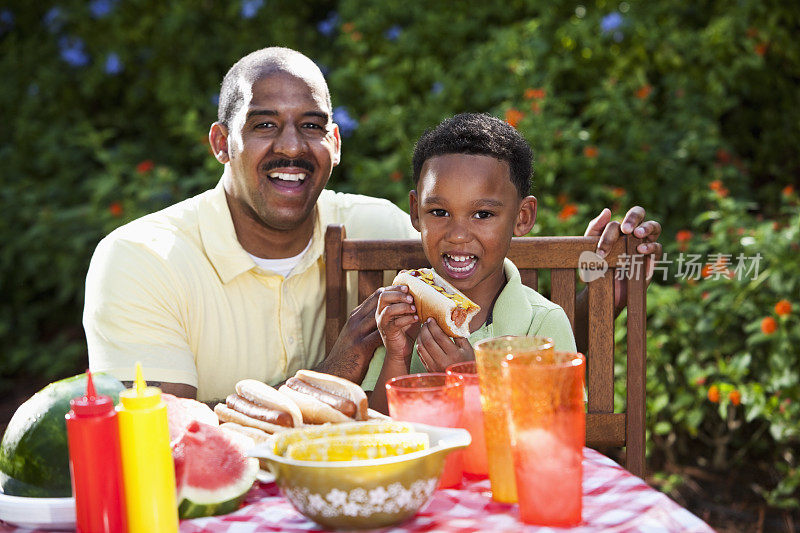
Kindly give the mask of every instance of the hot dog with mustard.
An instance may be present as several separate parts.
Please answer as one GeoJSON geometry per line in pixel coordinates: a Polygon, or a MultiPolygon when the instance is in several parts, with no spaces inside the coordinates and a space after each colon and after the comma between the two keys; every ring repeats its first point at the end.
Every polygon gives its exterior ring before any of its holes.
{"type": "Polygon", "coordinates": [[[400,271],[393,281],[392,285],[406,285],[414,299],[415,306],[421,323],[432,317],[444,332],[451,337],[469,337],[469,324],[472,318],[480,311],[480,307],[439,275],[431,267],[422,269],[404,270],[400,271]]]}

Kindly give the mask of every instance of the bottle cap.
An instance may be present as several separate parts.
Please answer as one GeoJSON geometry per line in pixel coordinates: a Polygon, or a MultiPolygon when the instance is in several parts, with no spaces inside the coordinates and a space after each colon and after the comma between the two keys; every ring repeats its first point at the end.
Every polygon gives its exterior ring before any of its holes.
{"type": "Polygon", "coordinates": [[[91,372],[86,370],[87,386],[86,395],[74,398],[69,402],[73,413],[77,417],[89,417],[102,415],[114,409],[114,403],[111,397],[106,395],[97,395],[93,382],[91,372]]]}
{"type": "Polygon", "coordinates": [[[147,409],[157,407],[161,402],[161,392],[159,388],[148,386],[143,378],[141,365],[138,361],[136,364],[136,381],[132,387],[121,392],[120,399],[123,406],[127,409],[147,409]]]}

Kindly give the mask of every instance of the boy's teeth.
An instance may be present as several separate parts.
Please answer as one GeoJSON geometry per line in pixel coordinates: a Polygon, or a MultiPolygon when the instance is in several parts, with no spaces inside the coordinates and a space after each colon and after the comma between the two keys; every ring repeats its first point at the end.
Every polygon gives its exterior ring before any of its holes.
{"type": "Polygon", "coordinates": [[[270,178],[283,180],[288,181],[300,181],[305,180],[306,174],[300,173],[279,173],[270,173],[269,176],[270,178]]]}
{"type": "Polygon", "coordinates": [[[458,255],[444,254],[448,267],[455,272],[465,272],[471,270],[474,266],[477,260],[477,258],[473,255],[458,255]]]}

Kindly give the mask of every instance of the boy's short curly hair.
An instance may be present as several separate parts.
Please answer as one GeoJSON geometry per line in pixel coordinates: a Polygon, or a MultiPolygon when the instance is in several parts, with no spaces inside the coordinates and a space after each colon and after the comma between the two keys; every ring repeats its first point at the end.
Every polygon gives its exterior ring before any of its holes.
{"type": "Polygon", "coordinates": [[[507,123],[493,116],[482,113],[462,113],[446,119],[434,128],[426,131],[416,143],[413,155],[413,175],[415,186],[419,181],[424,162],[433,157],[450,154],[467,154],[489,156],[508,163],[511,181],[517,189],[521,198],[530,194],[533,153],[527,142],[517,130],[507,123]]]}

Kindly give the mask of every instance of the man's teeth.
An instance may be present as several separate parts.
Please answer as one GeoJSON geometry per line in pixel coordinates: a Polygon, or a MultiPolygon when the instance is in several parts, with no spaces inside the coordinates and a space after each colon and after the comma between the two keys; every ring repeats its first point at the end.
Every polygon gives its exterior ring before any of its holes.
{"type": "Polygon", "coordinates": [[[302,181],[306,178],[306,174],[302,173],[280,173],[276,172],[271,174],[270,172],[269,177],[274,179],[278,179],[286,181],[302,181]]]}

